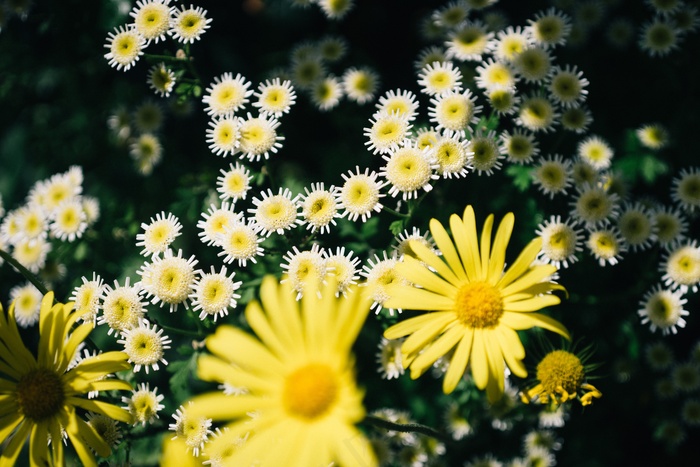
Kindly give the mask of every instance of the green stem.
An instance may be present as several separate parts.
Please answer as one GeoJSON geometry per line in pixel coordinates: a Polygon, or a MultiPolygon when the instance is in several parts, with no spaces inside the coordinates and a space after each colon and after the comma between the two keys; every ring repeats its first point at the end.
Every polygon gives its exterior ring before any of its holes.
{"type": "Polygon", "coordinates": [[[189,61],[188,58],[179,58],[172,56],[167,55],[151,54],[144,54],[144,58],[145,60],[154,62],[159,61],[174,63],[184,63],[189,61]]]}
{"type": "Polygon", "coordinates": [[[45,285],[41,281],[38,277],[21,264],[13,257],[8,253],[1,249],[0,250],[0,257],[13,267],[22,275],[44,295],[49,292],[45,285]]]}
{"type": "Polygon", "coordinates": [[[405,432],[413,432],[423,434],[442,441],[445,442],[449,442],[450,438],[444,434],[433,428],[427,426],[414,423],[408,424],[400,424],[392,422],[382,418],[371,415],[366,415],[363,421],[379,428],[382,428],[390,431],[405,432]]]}
{"type": "Polygon", "coordinates": [[[382,210],[387,212],[398,217],[404,218],[408,218],[411,216],[408,214],[401,213],[385,206],[383,206],[382,210]]]}
{"type": "Polygon", "coordinates": [[[151,320],[156,324],[163,329],[171,332],[187,336],[195,337],[200,338],[204,337],[201,332],[195,332],[181,329],[161,324],[155,320],[151,320]]]}

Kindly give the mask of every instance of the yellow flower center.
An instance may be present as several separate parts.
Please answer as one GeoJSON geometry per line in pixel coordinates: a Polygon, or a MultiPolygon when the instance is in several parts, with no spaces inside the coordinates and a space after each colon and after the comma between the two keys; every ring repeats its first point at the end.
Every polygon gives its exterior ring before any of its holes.
{"type": "Polygon", "coordinates": [[[331,368],[324,364],[313,363],[300,368],[287,376],[284,387],[283,398],[283,403],[286,410],[291,415],[311,421],[323,415],[332,407],[338,396],[338,384],[336,376],[331,368]]]}
{"type": "Polygon", "coordinates": [[[65,398],[63,383],[61,379],[54,371],[44,368],[39,368],[30,371],[22,376],[19,380],[16,387],[16,393],[17,401],[21,414],[35,422],[40,422],[56,415],[63,405],[65,398]]]}
{"type": "Polygon", "coordinates": [[[461,287],[457,294],[455,302],[455,309],[458,319],[465,325],[474,328],[489,328],[497,325],[503,313],[503,301],[500,292],[495,287],[485,282],[471,282],[461,287]]]}
{"type": "Polygon", "coordinates": [[[553,394],[558,394],[558,388],[563,388],[568,394],[575,394],[579,389],[584,380],[585,374],[584,368],[579,358],[570,352],[562,350],[556,350],[547,354],[540,362],[537,366],[536,372],[537,378],[540,382],[546,393],[553,394]]]}

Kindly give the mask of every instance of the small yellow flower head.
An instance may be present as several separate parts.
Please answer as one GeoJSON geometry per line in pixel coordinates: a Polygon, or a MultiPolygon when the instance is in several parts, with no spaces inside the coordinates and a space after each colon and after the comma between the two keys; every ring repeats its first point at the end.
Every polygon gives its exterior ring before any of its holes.
{"type": "Polygon", "coordinates": [[[194,43],[194,41],[199,40],[202,34],[208,29],[212,19],[207,17],[207,11],[199,7],[190,6],[189,8],[182,4],[179,10],[174,8],[172,12],[172,21],[169,33],[176,41],[183,43],[194,43]]]}
{"type": "Polygon", "coordinates": [[[539,155],[539,148],[538,143],[532,133],[520,129],[516,129],[511,132],[503,132],[499,138],[499,150],[501,154],[505,155],[509,162],[523,165],[532,161],[534,156],[539,155]]]}
{"type": "Polygon", "coordinates": [[[323,12],[329,19],[338,20],[344,17],[354,6],[354,0],[316,0],[316,4],[320,7],[323,12]]]}
{"type": "Polygon", "coordinates": [[[327,275],[332,276],[337,285],[335,296],[339,297],[341,294],[346,297],[348,289],[351,285],[356,284],[359,278],[358,271],[358,267],[361,261],[358,257],[353,257],[354,252],[349,250],[346,255],[344,247],[338,247],[335,253],[331,253],[327,250],[324,251],[326,271],[327,275]]]}
{"type": "Polygon", "coordinates": [[[365,169],[364,173],[360,172],[359,166],[356,166],[356,174],[351,171],[347,174],[341,176],[345,180],[338,193],[338,199],[341,205],[344,210],[341,217],[347,216],[349,220],[355,221],[359,218],[364,222],[371,217],[373,211],[380,212],[383,206],[378,200],[385,195],[379,191],[388,183],[377,181],[378,175],[375,171],[370,172],[368,167],[365,169]]]}
{"type": "Polygon", "coordinates": [[[217,245],[217,237],[222,234],[231,226],[235,223],[242,221],[244,215],[235,212],[233,203],[223,201],[219,207],[211,204],[206,213],[202,213],[202,218],[197,222],[197,226],[200,230],[198,235],[203,243],[210,245],[217,245]]]}
{"type": "Polygon", "coordinates": [[[436,46],[427,46],[419,52],[418,57],[414,62],[414,67],[417,73],[421,73],[424,68],[434,63],[448,62],[447,56],[443,48],[436,46]]]}
{"type": "Polygon", "coordinates": [[[416,99],[416,95],[410,91],[398,89],[396,90],[391,90],[379,98],[378,102],[376,105],[378,112],[384,112],[388,114],[397,113],[398,115],[407,117],[409,121],[413,121],[417,115],[419,104],[416,99]]]}
{"type": "Polygon", "coordinates": [[[477,75],[476,80],[477,86],[487,91],[491,91],[495,89],[500,89],[509,90],[514,88],[517,81],[516,74],[511,65],[506,62],[496,61],[491,58],[476,68],[477,75]]]}
{"type": "Polygon", "coordinates": [[[195,279],[195,272],[194,268],[198,262],[193,255],[188,259],[182,258],[182,250],[178,250],[176,257],[171,249],[167,249],[162,256],[154,255],[150,263],[144,263],[138,273],[141,277],[141,293],[151,298],[151,303],[155,304],[160,303],[161,307],[167,304],[171,313],[177,310],[178,306],[182,304],[188,309],[187,302],[191,287],[195,279]]]}
{"type": "Polygon", "coordinates": [[[234,154],[237,150],[240,144],[240,138],[239,121],[237,117],[227,116],[221,116],[210,121],[206,133],[206,140],[209,144],[209,148],[214,154],[225,157],[234,154]]]}
{"type": "Polygon", "coordinates": [[[426,65],[422,68],[419,74],[417,83],[421,88],[421,92],[431,96],[438,96],[453,91],[462,91],[462,72],[450,61],[443,62],[433,62],[426,65]]]}
{"type": "Polygon", "coordinates": [[[98,312],[100,308],[100,299],[103,293],[104,285],[102,278],[93,272],[92,280],[87,280],[84,276],[81,278],[82,284],[74,289],[69,301],[74,302],[74,308],[79,315],[82,322],[91,322],[95,325],[98,312]]]}
{"type": "Polygon", "coordinates": [[[343,85],[339,79],[333,75],[329,75],[317,81],[311,85],[311,97],[314,104],[323,112],[333,109],[337,106],[344,95],[343,85]]]}
{"type": "Polygon", "coordinates": [[[348,44],[346,40],[339,36],[327,36],[318,41],[318,52],[323,59],[328,62],[336,62],[345,56],[348,48],[348,44]]]}
{"type": "Polygon", "coordinates": [[[156,43],[165,39],[171,23],[171,9],[168,5],[171,0],[139,0],[136,5],[129,14],[134,18],[134,26],[137,32],[143,36],[149,44],[150,40],[156,43]]]}
{"type": "Polygon", "coordinates": [[[551,72],[550,82],[548,87],[551,95],[562,107],[567,108],[577,107],[584,101],[588,92],[585,88],[589,83],[588,79],[583,78],[583,74],[574,67],[568,65],[564,68],[558,67],[554,67],[551,72]]]}
{"type": "Polygon", "coordinates": [[[663,247],[668,248],[675,243],[681,242],[685,237],[686,232],[688,228],[688,224],[685,218],[678,208],[661,207],[652,211],[653,223],[655,227],[657,242],[663,247]]]}
{"type": "Polygon", "coordinates": [[[221,271],[217,273],[212,265],[210,274],[199,270],[200,276],[194,283],[192,287],[192,292],[189,296],[192,302],[194,312],[200,311],[199,318],[203,320],[208,317],[213,317],[215,323],[218,317],[222,317],[228,315],[228,309],[237,307],[237,300],[241,298],[239,294],[235,293],[240,287],[242,282],[234,282],[235,272],[227,276],[227,271],[225,266],[221,266],[221,271]]]}
{"type": "Polygon", "coordinates": [[[685,211],[691,213],[700,208],[700,168],[696,167],[689,169],[683,169],[677,177],[673,179],[671,195],[673,200],[685,211]]]}
{"type": "Polygon", "coordinates": [[[137,170],[144,175],[150,175],[154,167],[162,160],[163,149],[158,137],[150,133],[145,133],[140,135],[131,142],[129,151],[132,158],[134,159],[137,170]]]}
{"type": "Polygon", "coordinates": [[[650,247],[656,238],[654,222],[652,215],[642,204],[638,203],[626,204],[623,208],[617,220],[617,226],[624,241],[633,251],[641,251],[650,247]]]}
{"type": "Polygon", "coordinates": [[[674,24],[664,17],[659,17],[654,19],[642,26],[638,43],[640,48],[652,57],[668,55],[672,51],[678,48],[680,40],[679,32],[674,24]]]}
{"type": "Polygon", "coordinates": [[[429,112],[430,121],[435,124],[437,130],[443,129],[452,131],[464,138],[467,135],[465,131],[470,123],[475,125],[478,121],[478,114],[482,111],[482,106],[477,106],[475,102],[475,96],[468,89],[464,91],[455,90],[446,92],[431,98],[429,112]]]}
{"type": "Polygon", "coordinates": [[[378,111],[370,121],[371,126],[363,129],[364,134],[368,140],[364,143],[373,154],[385,154],[397,149],[402,142],[410,136],[411,125],[407,114],[400,114],[396,111],[389,113],[378,111]]]}
{"type": "Polygon", "coordinates": [[[528,403],[534,399],[543,404],[558,405],[578,397],[582,405],[589,405],[593,398],[599,398],[603,395],[593,386],[585,382],[587,374],[584,364],[578,356],[566,350],[553,350],[546,354],[536,366],[536,375],[537,385],[525,392],[521,393],[522,401],[528,403]]]}
{"type": "Polygon", "coordinates": [[[558,11],[554,8],[551,8],[546,11],[540,12],[536,14],[534,20],[528,20],[529,25],[526,30],[532,37],[537,45],[547,48],[553,48],[559,45],[564,45],[568,36],[571,31],[571,20],[569,16],[563,13],[558,11]]]}
{"type": "Polygon", "coordinates": [[[595,185],[600,177],[600,172],[588,163],[577,156],[573,161],[571,171],[573,184],[579,190],[588,185],[595,185]]]}
{"type": "Polygon", "coordinates": [[[590,136],[579,143],[577,150],[580,158],[588,163],[593,167],[599,170],[606,169],[610,167],[613,154],[612,148],[601,138],[597,136],[590,136]]]}
{"type": "Polygon", "coordinates": [[[656,150],[664,148],[668,144],[669,140],[668,132],[665,127],[659,124],[649,124],[643,126],[636,130],[636,134],[641,143],[646,147],[650,149],[656,150]]]}
{"type": "Polygon", "coordinates": [[[221,176],[217,177],[217,190],[221,199],[225,201],[230,200],[233,202],[245,199],[251,187],[250,183],[253,178],[248,168],[236,161],[235,167],[233,163],[230,164],[228,170],[220,169],[221,176]]]}
{"type": "Polygon", "coordinates": [[[564,129],[574,132],[578,134],[582,134],[586,132],[593,119],[589,110],[583,106],[578,106],[576,107],[571,107],[563,110],[561,116],[560,121],[564,129]]]}
{"type": "Polygon", "coordinates": [[[256,256],[263,256],[265,250],[258,245],[265,239],[257,234],[258,230],[254,220],[249,219],[246,223],[242,218],[226,226],[221,233],[217,234],[215,238],[216,245],[221,247],[222,251],[217,254],[224,257],[223,261],[228,264],[237,261],[239,266],[245,267],[248,260],[256,264],[256,256]]]}
{"type": "Polygon", "coordinates": [[[251,83],[239,73],[234,78],[232,73],[228,72],[220,76],[215,78],[213,83],[206,90],[206,94],[202,100],[206,106],[206,110],[208,114],[214,117],[231,115],[245,106],[249,101],[249,96],[253,94],[253,91],[249,89],[251,83]]]}
{"type": "Polygon", "coordinates": [[[209,435],[214,434],[211,429],[212,419],[195,416],[190,416],[186,407],[180,406],[173,415],[176,423],[169,424],[169,429],[175,432],[174,440],[179,438],[185,442],[188,453],[191,449],[194,456],[198,457],[205,444],[208,440],[209,435]]]}
{"type": "Polygon", "coordinates": [[[578,195],[571,204],[573,208],[571,212],[571,216],[584,224],[588,227],[592,227],[602,225],[607,221],[617,216],[618,210],[618,196],[607,192],[603,188],[592,185],[586,185],[578,190],[578,195]]]}
{"type": "Polygon", "coordinates": [[[53,218],[49,225],[52,236],[63,241],[72,242],[81,237],[87,228],[86,215],[83,209],[83,204],[81,200],[76,198],[64,202],[57,208],[53,218]]]}
{"type": "Polygon", "coordinates": [[[162,253],[166,251],[172,243],[181,233],[182,226],[178,218],[171,213],[167,213],[163,212],[156,214],[155,219],[151,218],[150,223],[142,223],[140,227],[144,231],[136,235],[136,246],[144,247],[140,254],[148,258],[154,255],[162,253]]]}
{"type": "Polygon", "coordinates": [[[136,284],[132,286],[128,285],[131,279],[127,276],[124,286],[119,286],[118,281],[115,280],[114,287],[107,285],[104,286],[102,297],[102,313],[98,318],[97,325],[107,324],[109,328],[108,333],[110,335],[114,332],[118,333],[138,325],[139,320],[145,313],[145,304],[141,302],[140,293],[140,286],[136,284]]]}
{"type": "Polygon", "coordinates": [[[159,418],[158,413],[165,406],[160,402],[166,397],[162,394],[157,394],[157,387],[150,391],[148,383],[141,383],[136,390],[132,393],[131,397],[127,397],[123,396],[121,400],[127,405],[123,408],[129,411],[133,418],[132,422],[135,426],[140,423],[143,427],[147,424],[153,423],[155,419],[159,418]]]}
{"type": "Polygon", "coordinates": [[[128,361],[133,364],[133,371],[138,372],[143,367],[148,375],[150,367],[153,371],[159,371],[159,362],[166,366],[168,363],[164,357],[164,350],[169,349],[172,342],[168,336],[163,336],[163,329],[157,330],[155,323],[152,327],[146,319],[140,319],[138,325],[130,329],[121,331],[122,337],[116,342],[124,346],[124,351],[128,356],[128,361]]]}
{"type": "Polygon", "coordinates": [[[382,378],[388,380],[397,378],[404,373],[404,369],[402,361],[401,346],[404,339],[389,340],[383,337],[382,338],[378,346],[379,350],[377,353],[378,370],[382,378]]]}
{"type": "MultiPolygon", "coordinates": [[[[365,282],[361,285],[367,287],[370,291],[370,297],[373,302],[371,308],[377,315],[384,308],[384,304],[390,297],[388,290],[390,286],[403,285],[408,285],[408,281],[396,271],[396,266],[399,262],[395,256],[388,257],[385,251],[382,257],[374,254],[374,260],[369,259],[360,274],[365,278],[365,282]]],[[[399,308],[386,307],[392,317],[395,311],[401,313],[403,309],[399,308]]]]}
{"type": "Polygon", "coordinates": [[[296,101],[296,94],[290,80],[281,81],[279,77],[275,77],[272,81],[268,80],[264,83],[260,83],[257,90],[254,94],[257,100],[252,105],[258,108],[262,114],[270,115],[278,118],[290,111],[291,107],[296,101]]]}
{"type": "Polygon", "coordinates": [[[523,51],[533,44],[532,37],[520,26],[514,27],[509,25],[505,30],[499,31],[489,45],[489,49],[497,60],[511,62],[523,51]]]}
{"type": "MultiPolygon", "coordinates": [[[[473,154],[469,149],[469,141],[460,137],[457,133],[447,130],[441,135],[436,135],[437,139],[428,146],[437,164],[436,172],[443,178],[461,178],[466,176],[469,169],[472,169],[470,158],[473,154]]],[[[418,137],[416,139],[418,148],[418,137]]]]}
{"type": "Polygon", "coordinates": [[[378,174],[385,178],[390,186],[389,193],[393,198],[401,195],[403,200],[418,198],[418,191],[422,189],[426,192],[433,190],[430,181],[440,177],[433,172],[438,168],[432,152],[426,150],[419,150],[408,140],[399,148],[382,157],[387,163],[378,174]]]}
{"type": "Polygon", "coordinates": [[[482,55],[486,52],[489,42],[493,38],[493,33],[488,32],[485,24],[477,20],[473,21],[465,21],[448,35],[448,40],[444,43],[447,47],[447,55],[450,60],[454,58],[461,61],[478,61],[482,59],[482,55]]]}
{"type": "Polygon", "coordinates": [[[469,160],[471,165],[478,175],[486,174],[491,176],[495,170],[499,170],[502,165],[500,161],[503,157],[500,153],[495,135],[493,131],[484,134],[479,130],[469,142],[468,151],[472,153],[469,160]]]}
{"type": "Polygon", "coordinates": [[[598,263],[601,267],[607,264],[616,265],[621,258],[621,254],[626,251],[626,245],[623,243],[618,230],[614,227],[599,227],[591,230],[586,245],[591,253],[598,261],[598,263]]]}
{"type": "Polygon", "coordinates": [[[432,22],[438,26],[446,28],[455,28],[468,18],[469,8],[465,1],[458,0],[456,1],[452,1],[432,12],[431,17],[432,22]]]}
{"type": "Polygon", "coordinates": [[[277,194],[273,194],[272,190],[262,191],[259,198],[255,196],[252,200],[254,207],[247,211],[253,216],[256,226],[261,234],[268,237],[274,233],[284,236],[285,230],[289,230],[303,223],[298,217],[298,206],[297,208],[298,197],[293,197],[292,192],[287,188],[280,188],[277,194]]]}
{"type": "Polygon", "coordinates": [[[532,83],[543,82],[550,73],[552,65],[552,59],[550,54],[544,48],[536,46],[532,46],[519,53],[514,59],[513,64],[518,75],[527,82],[532,83]]]}
{"type": "Polygon", "coordinates": [[[134,124],[139,131],[143,133],[152,133],[161,129],[164,119],[164,112],[161,106],[157,103],[151,100],[147,100],[138,106],[134,111],[133,120],[134,124]]]}
{"type": "Polygon", "coordinates": [[[422,233],[417,227],[413,227],[412,231],[405,230],[396,237],[396,244],[392,247],[395,252],[395,256],[401,261],[406,256],[410,256],[417,259],[416,253],[411,246],[411,242],[417,242],[427,248],[434,251],[435,249],[434,241],[432,240],[428,231],[422,233]]]}
{"type": "Polygon", "coordinates": [[[489,90],[486,96],[491,107],[498,115],[510,115],[514,114],[521,101],[520,96],[515,95],[515,90],[497,86],[489,90]]]}
{"type": "Polygon", "coordinates": [[[326,76],[326,69],[320,58],[315,54],[312,55],[292,60],[291,70],[292,72],[292,79],[296,87],[305,90],[309,90],[320,80],[326,76]]]}
{"type": "Polygon", "coordinates": [[[166,67],[164,63],[160,63],[151,67],[148,73],[148,82],[149,86],[154,92],[162,97],[169,97],[170,93],[172,92],[177,81],[174,73],[170,68],[166,67]]]}
{"type": "Polygon", "coordinates": [[[330,225],[336,225],[336,218],[340,217],[339,207],[339,203],[337,199],[337,188],[332,186],[327,190],[321,181],[320,183],[311,184],[311,190],[305,187],[306,194],[302,196],[300,202],[302,218],[308,229],[312,232],[321,231],[319,233],[330,232],[330,225]]]}
{"type": "Polygon", "coordinates": [[[12,287],[9,294],[11,302],[14,304],[14,312],[16,321],[21,327],[25,328],[32,326],[38,322],[40,315],[41,304],[43,295],[35,286],[28,282],[25,285],[12,287]]]}
{"type": "MultiPolygon", "coordinates": [[[[416,136],[413,139],[416,145],[420,149],[433,148],[438,142],[440,135],[433,127],[425,128],[426,127],[418,129],[416,136]]],[[[450,133],[453,135],[455,133],[450,133]]]]}
{"type": "Polygon", "coordinates": [[[676,245],[666,256],[661,266],[661,270],[664,274],[662,277],[666,286],[674,289],[678,289],[685,293],[689,290],[696,292],[700,283],[700,247],[697,246],[696,241],[692,242],[676,245]]]}
{"type": "Polygon", "coordinates": [[[679,291],[666,290],[662,286],[658,285],[646,294],[640,304],[641,308],[638,310],[638,314],[641,318],[641,324],[645,324],[650,323],[651,332],[655,332],[657,328],[660,329],[663,335],[673,334],[677,333],[677,327],[684,328],[686,323],[682,316],[686,316],[690,313],[683,309],[683,305],[688,301],[683,298],[683,294],[679,291]]]}
{"type": "Polygon", "coordinates": [[[354,67],[345,71],[342,77],[342,84],[344,92],[348,99],[356,102],[362,104],[373,100],[376,92],[379,86],[379,77],[376,72],[368,68],[355,68],[354,67]]]}
{"type": "Polygon", "coordinates": [[[274,117],[262,114],[258,117],[253,118],[249,112],[245,119],[240,119],[239,124],[240,140],[239,149],[241,158],[246,158],[250,161],[259,161],[262,159],[268,160],[270,152],[275,153],[282,147],[283,136],[278,135],[276,130],[279,126],[279,121],[274,117]]]}
{"type": "Polygon", "coordinates": [[[533,132],[538,132],[540,131],[545,133],[551,130],[558,120],[559,116],[553,103],[548,98],[535,94],[524,97],[517,113],[516,124],[525,128],[533,132]]]}
{"type": "Polygon", "coordinates": [[[109,61],[110,66],[114,67],[118,70],[128,71],[143,54],[143,50],[146,45],[146,41],[142,35],[137,31],[134,25],[120,26],[108,34],[107,43],[103,46],[110,50],[104,57],[109,61]]]}
{"type": "Polygon", "coordinates": [[[326,264],[323,253],[318,244],[314,244],[310,250],[301,251],[295,246],[292,247],[292,251],[288,251],[282,258],[287,262],[281,264],[281,268],[285,271],[286,275],[279,283],[289,282],[296,295],[296,301],[302,298],[304,289],[309,287],[312,284],[321,283],[326,275],[326,264]]]}
{"type": "Polygon", "coordinates": [[[554,195],[565,194],[567,189],[571,184],[571,162],[563,159],[561,155],[556,154],[542,159],[534,166],[532,174],[535,183],[541,191],[552,199],[554,195]]]}
{"type": "Polygon", "coordinates": [[[560,216],[551,216],[550,219],[539,226],[536,232],[542,239],[542,249],[538,257],[539,260],[555,265],[558,269],[562,267],[567,268],[569,264],[577,261],[577,253],[582,251],[581,243],[582,235],[581,230],[575,228],[575,223],[569,219],[563,222],[560,216]]]}
{"type": "Polygon", "coordinates": [[[37,274],[46,264],[46,257],[52,248],[51,243],[42,237],[32,239],[20,239],[15,245],[12,254],[16,260],[30,271],[37,274]]]}
{"type": "Polygon", "coordinates": [[[116,420],[102,414],[88,413],[87,416],[87,424],[91,426],[100,437],[109,445],[111,449],[115,449],[123,436],[116,420]]]}

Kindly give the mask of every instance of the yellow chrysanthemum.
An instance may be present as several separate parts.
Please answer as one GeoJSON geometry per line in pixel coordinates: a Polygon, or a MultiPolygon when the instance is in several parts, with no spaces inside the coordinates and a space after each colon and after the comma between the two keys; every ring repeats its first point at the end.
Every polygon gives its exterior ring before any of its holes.
{"type": "Polygon", "coordinates": [[[187,410],[193,416],[202,416],[229,423],[221,434],[232,442],[250,433],[246,442],[238,447],[226,460],[228,465],[290,466],[351,465],[373,466],[377,464],[368,441],[354,425],[364,417],[365,411],[361,401],[363,394],[356,386],[352,357],[349,353],[369,311],[369,301],[354,285],[346,297],[335,298],[335,283],[322,288],[322,299],[318,298],[316,284],[306,289],[300,302],[296,302],[290,283],[279,284],[273,277],[265,277],[261,287],[262,306],[256,300],[247,306],[245,317],[258,339],[232,326],[222,325],[205,341],[212,355],[201,356],[198,362],[198,375],[201,379],[246,388],[249,393],[233,397],[220,392],[196,396],[187,410]]]}
{"type": "Polygon", "coordinates": [[[110,446],[75,409],[85,410],[127,423],[131,422],[131,415],[123,409],[102,401],[80,397],[92,391],[131,390],[129,383],[114,378],[102,379],[108,374],[131,368],[124,352],[107,352],[85,359],[69,370],[69,366],[79,346],[94,328],[89,322],[72,329],[81,314],[74,310],[73,303],[53,305],[54,293],[49,291],[42,299],[39,323],[39,340],[36,356],[24,344],[17,328],[14,313],[14,304],[10,306],[7,316],[0,310],[0,440],[8,440],[0,458],[0,466],[11,466],[15,464],[25,442],[30,437],[30,460],[33,465],[64,465],[64,445],[61,441],[64,432],[72,444],[83,465],[96,467],[94,453],[106,458],[110,453],[110,446]]]}
{"type": "Polygon", "coordinates": [[[453,214],[450,219],[453,240],[439,221],[431,219],[430,230],[442,257],[418,242],[410,243],[418,259],[406,256],[396,271],[416,286],[398,286],[388,291],[391,296],[384,305],[388,307],[432,311],[398,323],[385,331],[384,338],[393,339],[409,336],[402,346],[405,367],[411,369],[411,377],[415,379],[429,369],[436,360],[454,350],[443,384],[444,393],[452,392],[462,377],[469,362],[477,388],[486,389],[490,402],[498,401],[504,390],[505,363],[516,376],[525,377],[527,372],[522,362],[525,352],[516,331],[539,327],[556,332],[568,338],[568,332],[560,322],[535,311],[559,303],[560,299],[549,292],[564,289],[549,278],[558,269],[552,265],[532,265],[541,247],[541,238],[532,240],[508,269],[504,271],[506,248],[513,228],[514,218],[512,213],[507,214],[499,225],[492,245],[491,238],[494,216],[490,215],[486,220],[479,243],[473,207],[467,206],[462,217],[453,214]]]}

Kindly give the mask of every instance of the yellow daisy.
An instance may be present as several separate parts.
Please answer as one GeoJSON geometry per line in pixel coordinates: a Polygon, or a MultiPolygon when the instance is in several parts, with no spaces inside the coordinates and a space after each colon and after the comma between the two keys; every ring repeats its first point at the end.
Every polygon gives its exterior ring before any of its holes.
{"type": "Polygon", "coordinates": [[[273,277],[265,277],[261,287],[261,304],[256,301],[250,302],[245,313],[246,319],[258,338],[229,325],[221,325],[205,342],[212,355],[202,355],[198,362],[198,375],[201,379],[248,389],[246,394],[234,396],[219,392],[196,396],[188,407],[188,413],[227,423],[221,434],[232,442],[249,434],[247,441],[237,448],[227,460],[229,465],[291,466],[352,465],[377,466],[368,440],[354,425],[363,419],[365,412],[362,403],[363,392],[356,387],[353,359],[349,352],[368,314],[370,301],[354,285],[346,297],[335,298],[335,283],[322,288],[321,300],[317,295],[318,287],[314,284],[305,289],[301,302],[297,302],[289,282],[279,284],[273,277]]]}
{"type": "Polygon", "coordinates": [[[541,247],[540,237],[532,240],[508,269],[504,271],[506,248],[513,228],[514,218],[512,212],[505,216],[498,227],[493,245],[491,239],[494,215],[487,217],[479,243],[473,207],[467,206],[461,219],[456,213],[449,218],[454,241],[439,221],[431,219],[430,230],[442,257],[417,241],[410,244],[418,259],[406,256],[396,271],[416,286],[397,286],[387,291],[390,296],[384,307],[431,311],[393,325],[384,332],[384,338],[393,339],[409,336],[402,346],[405,367],[411,369],[411,378],[417,378],[432,366],[435,361],[454,350],[443,384],[444,393],[451,393],[462,377],[469,362],[476,387],[486,389],[489,400],[495,403],[504,391],[505,362],[515,376],[525,377],[527,372],[522,362],[525,352],[516,331],[539,327],[556,332],[568,339],[568,332],[561,323],[535,310],[560,303],[560,298],[550,293],[564,288],[550,280],[557,269],[554,265],[533,265],[541,247]]]}
{"type": "Polygon", "coordinates": [[[64,465],[64,444],[61,440],[65,434],[72,444],[83,465],[97,466],[94,453],[106,458],[110,453],[110,445],[83,418],[83,410],[103,415],[115,420],[131,423],[131,415],[125,410],[109,403],[81,396],[93,391],[132,390],[128,383],[115,378],[103,379],[108,374],[128,369],[127,355],[122,352],[107,352],[81,360],[74,368],[68,369],[79,347],[93,329],[92,323],[87,322],[70,331],[80,316],[74,309],[73,303],[53,305],[54,293],[49,291],[42,299],[39,323],[39,341],[36,355],[24,345],[16,324],[14,304],[10,306],[7,316],[0,310],[0,440],[9,440],[0,457],[0,466],[14,465],[26,441],[30,438],[30,458],[32,465],[64,465]]]}

